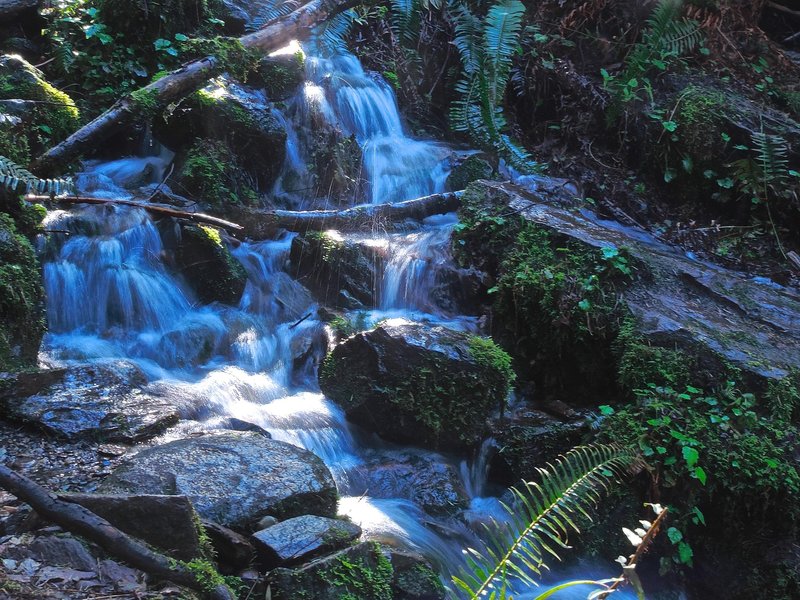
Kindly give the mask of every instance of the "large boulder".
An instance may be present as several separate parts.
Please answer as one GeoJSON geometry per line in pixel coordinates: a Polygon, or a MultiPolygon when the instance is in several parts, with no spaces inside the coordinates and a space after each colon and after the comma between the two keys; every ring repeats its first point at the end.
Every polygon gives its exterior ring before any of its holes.
{"type": "Polygon", "coordinates": [[[561,393],[570,403],[590,402],[619,393],[619,385],[631,391],[648,383],[711,386],[732,376],[753,390],[763,389],[800,368],[800,292],[768,280],[742,274],[696,259],[677,248],[670,247],[646,232],[600,219],[589,210],[575,211],[572,194],[562,182],[543,178],[535,182],[535,192],[513,184],[477,182],[470,185],[463,197],[462,227],[454,238],[454,249],[465,264],[482,268],[494,282],[492,334],[512,348],[522,376],[535,382],[539,398],[561,393]],[[503,218],[503,227],[496,227],[497,217],[503,218]]]}
{"type": "MultiPolygon", "coordinates": [[[[232,255],[222,240],[219,231],[211,227],[200,225],[186,225],[181,228],[181,240],[176,257],[179,269],[200,300],[206,303],[217,301],[233,305],[238,304],[246,285],[247,277],[245,269],[232,255]]],[[[201,330],[197,333],[199,343],[206,338],[201,330]]]]}
{"type": "Polygon", "coordinates": [[[32,395],[20,396],[18,392],[26,392],[26,387],[10,387],[0,398],[0,410],[9,418],[32,424],[58,436],[69,439],[87,439],[128,443],[144,440],[159,434],[179,420],[181,408],[173,399],[143,390],[146,384],[145,375],[132,363],[121,361],[113,363],[75,366],[56,370],[41,382],[48,384],[32,395]]]}
{"type": "Polygon", "coordinates": [[[235,529],[249,529],[264,515],[286,518],[307,514],[332,516],[336,513],[337,492],[332,476],[320,459],[310,452],[282,442],[272,440],[253,432],[220,432],[194,438],[178,440],[144,450],[131,459],[129,463],[116,469],[100,486],[100,493],[145,494],[180,494],[188,497],[201,517],[235,529]]]}
{"type": "Polygon", "coordinates": [[[461,449],[479,442],[486,428],[487,417],[504,404],[513,378],[508,355],[488,339],[438,326],[434,327],[403,321],[394,321],[349,338],[335,348],[324,361],[319,378],[321,390],[345,410],[349,419],[389,440],[437,449],[461,449]]]}
{"type": "Polygon", "coordinates": [[[468,506],[469,499],[457,469],[442,457],[428,453],[408,451],[387,451],[367,459],[355,472],[351,472],[350,477],[356,486],[366,488],[372,498],[401,498],[413,501],[427,512],[434,515],[448,515],[468,506]]]}
{"type": "Polygon", "coordinates": [[[317,298],[326,305],[346,309],[356,309],[379,304],[377,283],[381,279],[384,262],[384,256],[379,248],[362,244],[357,241],[344,238],[335,231],[311,232],[295,237],[292,241],[290,254],[291,274],[312,291],[317,298]]]}
{"type": "Polygon", "coordinates": [[[361,535],[361,528],[351,522],[312,515],[305,515],[283,521],[270,527],[254,533],[252,538],[263,564],[269,568],[303,563],[313,558],[348,546],[361,535]]]}
{"type": "Polygon", "coordinates": [[[358,600],[392,600],[392,590],[393,568],[388,558],[378,544],[371,542],[365,542],[323,558],[313,561],[297,569],[279,568],[269,572],[269,582],[274,600],[295,600],[300,598],[333,599],[358,598],[358,600]]]}
{"type": "Polygon", "coordinates": [[[304,58],[302,53],[295,54],[284,54],[266,57],[260,60],[256,71],[255,82],[263,86],[269,100],[275,102],[289,99],[294,94],[305,79],[304,58]]]}
{"type": "Polygon", "coordinates": [[[446,596],[444,587],[438,575],[424,558],[418,555],[393,550],[390,555],[390,561],[393,568],[392,595],[392,600],[444,600],[446,596]]]}

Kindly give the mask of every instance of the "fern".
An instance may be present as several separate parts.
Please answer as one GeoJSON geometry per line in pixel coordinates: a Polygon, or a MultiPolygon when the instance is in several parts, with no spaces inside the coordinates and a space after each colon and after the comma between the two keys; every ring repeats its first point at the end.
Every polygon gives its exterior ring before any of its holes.
{"type": "Polygon", "coordinates": [[[283,17],[300,8],[303,4],[302,0],[284,0],[262,8],[259,15],[250,22],[247,27],[248,31],[255,31],[261,29],[272,21],[279,18],[283,17]]]}
{"type": "Polygon", "coordinates": [[[480,20],[463,5],[454,9],[453,16],[456,24],[454,43],[461,57],[463,76],[455,88],[460,98],[451,104],[450,116],[452,128],[458,131],[467,132],[477,144],[491,147],[514,167],[523,172],[532,172],[538,169],[528,153],[514,142],[504,132],[507,125],[502,107],[514,55],[518,46],[525,6],[518,0],[504,0],[490,8],[484,20],[480,20]]]}
{"type": "Polygon", "coordinates": [[[356,12],[351,9],[337,14],[333,17],[327,20],[315,29],[311,37],[317,40],[320,46],[332,55],[339,54],[347,51],[347,39],[356,20],[356,12]]]}
{"type": "Polygon", "coordinates": [[[506,600],[513,592],[514,581],[527,585],[535,585],[549,557],[559,558],[558,551],[567,548],[566,539],[570,530],[579,531],[575,521],[581,516],[589,518],[588,510],[597,503],[613,482],[639,460],[616,445],[593,445],[575,448],[544,469],[539,469],[540,478],[538,482],[524,482],[520,487],[511,489],[515,499],[515,509],[503,505],[508,513],[508,522],[502,524],[495,522],[487,530],[486,548],[483,552],[471,548],[467,550],[467,569],[453,579],[454,584],[472,599],[486,597],[495,600],[506,600]]]}
{"type": "Polygon", "coordinates": [[[762,131],[752,133],[752,142],[754,146],[755,160],[759,168],[763,185],[776,191],[781,191],[789,185],[789,157],[790,149],[787,140],[781,136],[767,134],[762,131]]]}
{"type": "Polygon", "coordinates": [[[72,182],[68,179],[40,179],[8,158],[0,156],[0,186],[4,187],[12,192],[17,192],[47,194],[55,195],[72,190],[72,182]]]}

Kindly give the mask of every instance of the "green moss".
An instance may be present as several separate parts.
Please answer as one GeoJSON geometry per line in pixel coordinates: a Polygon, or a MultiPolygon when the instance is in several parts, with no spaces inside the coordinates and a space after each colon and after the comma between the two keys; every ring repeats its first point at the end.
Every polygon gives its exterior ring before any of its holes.
{"type": "Polygon", "coordinates": [[[17,232],[17,227],[9,215],[0,212],[0,371],[17,369],[35,365],[38,351],[38,346],[45,329],[43,303],[43,292],[39,264],[33,248],[28,240],[17,232]]]}
{"type": "Polygon", "coordinates": [[[513,369],[511,356],[501,348],[490,338],[474,336],[469,339],[469,350],[470,354],[477,364],[483,368],[488,376],[495,379],[491,388],[498,390],[498,395],[505,399],[510,391],[512,385],[517,377],[513,369]]]}
{"type": "Polygon", "coordinates": [[[220,207],[230,203],[237,204],[251,204],[257,202],[257,195],[249,183],[238,165],[238,160],[226,144],[221,141],[200,139],[190,149],[179,176],[183,185],[190,194],[201,199],[213,206],[220,207]]]}
{"type": "Polygon", "coordinates": [[[424,564],[415,564],[412,568],[402,573],[396,578],[395,585],[404,593],[413,598],[440,597],[445,597],[445,589],[437,573],[433,571],[430,567],[424,564]]]}
{"type": "Polygon", "coordinates": [[[211,227],[190,225],[182,229],[182,243],[178,257],[178,261],[184,274],[200,299],[205,302],[221,301],[227,304],[236,304],[243,292],[247,276],[243,266],[233,256],[222,242],[219,231],[211,227]]]}
{"type": "Polygon", "coordinates": [[[142,88],[131,93],[131,98],[145,116],[154,116],[159,108],[158,96],[157,91],[145,88],[142,88]]]}
{"type": "Polygon", "coordinates": [[[214,56],[219,64],[224,66],[225,70],[236,80],[246,82],[250,73],[256,68],[261,57],[257,51],[243,47],[239,38],[235,38],[223,36],[217,36],[208,38],[194,38],[184,42],[184,51],[189,55],[195,57],[214,56]]]}
{"type": "Polygon", "coordinates": [[[392,581],[393,569],[390,562],[383,554],[378,544],[372,543],[372,553],[377,561],[374,567],[369,567],[362,558],[353,558],[343,555],[337,558],[332,566],[320,573],[322,579],[337,589],[336,595],[332,597],[341,600],[392,600],[392,581]]]}
{"type": "Polygon", "coordinates": [[[463,190],[472,182],[483,179],[491,179],[495,171],[493,167],[486,158],[479,155],[472,155],[465,159],[460,165],[456,166],[448,177],[447,182],[448,188],[452,190],[463,190]]]}
{"type": "Polygon", "coordinates": [[[194,560],[182,563],[192,574],[196,579],[205,592],[211,592],[219,586],[224,585],[230,588],[237,593],[246,589],[241,579],[237,577],[229,576],[222,576],[210,561],[203,559],[194,559],[194,560]]]}

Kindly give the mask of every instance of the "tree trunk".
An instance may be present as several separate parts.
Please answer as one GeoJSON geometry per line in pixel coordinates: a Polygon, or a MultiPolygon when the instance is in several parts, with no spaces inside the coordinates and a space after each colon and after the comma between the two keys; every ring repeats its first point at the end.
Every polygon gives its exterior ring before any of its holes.
{"type": "Polygon", "coordinates": [[[371,231],[382,223],[390,222],[395,223],[408,219],[420,220],[431,215],[446,213],[457,209],[460,205],[461,192],[448,192],[396,203],[362,205],[338,211],[332,210],[309,211],[267,210],[252,208],[237,208],[229,209],[226,214],[242,225],[246,237],[256,240],[271,238],[280,229],[296,232],[317,231],[332,229],[338,229],[348,231],[371,231]]]}
{"type": "MultiPolygon", "coordinates": [[[[57,174],[61,168],[87,150],[123,129],[137,117],[158,109],[178,100],[202,87],[208,79],[224,71],[225,67],[216,56],[209,56],[187,64],[170,74],[119,100],[102,114],[38,158],[30,166],[31,170],[41,176],[51,176],[57,174]]],[[[337,13],[355,4],[355,0],[312,0],[286,16],[274,20],[258,31],[238,39],[244,48],[268,53],[286,46],[291,40],[304,37],[315,26],[337,13]]]]}
{"type": "Polygon", "coordinates": [[[18,14],[23,11],[36,9],[39,5],[39,0],[0,0],[0,20],[5,20],[18,14]]]}
{"type": "Polygon", "coordinates": [[[21,500],[27,503],[42,517],[97,544],[111,554],[119,558],[131,566],[145,571],[156,576],[207,594],[213,600],[234,600],[235,596],[226,585],[219,585],[210,590],[187,568],[180,563],[151,550],[140,541],[115,528],[107,521],[82,506],[61,499],[33,481],[0,463],[0,485],[21,500]]]}

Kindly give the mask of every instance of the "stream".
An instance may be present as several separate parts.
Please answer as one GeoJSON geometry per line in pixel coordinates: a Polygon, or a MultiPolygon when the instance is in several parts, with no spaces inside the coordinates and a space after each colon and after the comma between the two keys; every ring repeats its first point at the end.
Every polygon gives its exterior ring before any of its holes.
{"type": "MultiPolygon", "coordinates": [[[[88,206],[48,213],[44,228],[59,232],[39,241],[47,298],[48,329],[40,360],[49,367],[91,363],[123,370],[133,363],[151,382],[181,400],[182,422],[152,444],[224,426],[231,417],[259,425],[277,439],[308,449],[320,457],[333,473],[341,498],[338,511],[362,526],[366,538],[389,542],[425,554],[439,569],[445,582],[463,564],[462,547],[480,543],[473,530],[493,515],[502,515],[496,493],[486,481],[488,457],[495,450],[488,440],[474,457],[443,456],[428,451],[393,446],[348,424],[342,411],[319,392],[316,367],[327,350],[325,327],[310,293],[285,271],[293,234],[284,234],[271,241],[238,244],[231,252],[247,271],[247,284],[238,306],[200,303],[169,259],[169,231],[138,208],[88,206]],[[383,459],[392,460],[400,453],[452,468],[469,497],[469,508],[452,517],[432,516],[407,497],[380,497],[372,495],[365,467],[383,459]],[[199,339],[205,351],[198,354],[199,339]]],[[[329,58],[306,57],[307,80],[283,115],[288,132],[287,160],[274,192],[280,197],[282,181],[309,178],[304,134],[311,118],[322,118],[356,139],[363,152],[366,186],[362,200],[373,203],[403,200],[444,191],[449,151],[442,143],[411,139],[405,132],[390,85],[364,70],[354,55],[329,58]]],[[[380,305],[348,315],[367,326],[389,319],[422,322],[478,332],[477,318],[442,311],[431,293],[436,268],[449,262],[449,236],[458,218],[453,214],[430,218],[413,231],[359,237],[357,241],[383,249],[387,263],[378,286],[380,305]]],[[[153,182],[159,182],[171,156],[127,158],[88,166],[76,183],[84,194],[120,199],[132,197],[124,183],[140,178],[147,167],[153,182]]],[[[580,573],[581,578],[614,576],[615,565],[580,573]]],[[[585,598],[588,592],[574,589],[553,598],[585,598]]]]}

